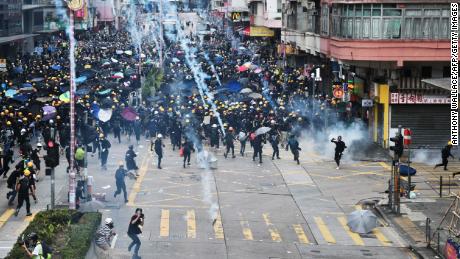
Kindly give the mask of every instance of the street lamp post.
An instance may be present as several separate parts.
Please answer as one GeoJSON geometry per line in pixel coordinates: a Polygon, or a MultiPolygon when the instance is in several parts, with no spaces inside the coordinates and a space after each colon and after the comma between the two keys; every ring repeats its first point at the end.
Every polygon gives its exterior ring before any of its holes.
{"type": "Polygon", "coordinates": [[[76,176],[74,170],[74,161],[75,133],[75,73],[75,64],[71,64],[75,59],[75,50],[74,27],[74,17],[73,10],[70,10],[69,15],[69,21],[70,25],[69,28],[70,50],[70,59],[71,63],[70,68],[70,122],[70,158],[69,181],[69,209],[76,209],[76,176]]]}

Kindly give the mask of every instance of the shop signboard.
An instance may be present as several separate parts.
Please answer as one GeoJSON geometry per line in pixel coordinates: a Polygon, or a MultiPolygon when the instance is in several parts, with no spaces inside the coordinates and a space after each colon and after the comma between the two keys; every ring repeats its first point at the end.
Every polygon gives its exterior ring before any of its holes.
{"type": "Polygon", "coordinates": [[[434,95],[429,95],[414,93],[391,93],[390,98],[390,104],[450,104],[450,97],[446,96],[434,95]]]}

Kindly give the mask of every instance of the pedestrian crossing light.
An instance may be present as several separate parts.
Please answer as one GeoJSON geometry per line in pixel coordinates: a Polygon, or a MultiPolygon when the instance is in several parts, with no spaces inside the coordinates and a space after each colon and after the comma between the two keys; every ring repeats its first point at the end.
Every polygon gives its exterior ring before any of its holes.
{"type": "Polygon", "coordinates": [[[394,146],[390,146],[390,150],[392,150],[397,157],[395,157],[396,160],[400,160],[399,159],[402,155],[404,150],[403,139],[402,135],[398,133],[395,137],[391,138],[390,139],[391,142],[394,142],[394,146]]]}

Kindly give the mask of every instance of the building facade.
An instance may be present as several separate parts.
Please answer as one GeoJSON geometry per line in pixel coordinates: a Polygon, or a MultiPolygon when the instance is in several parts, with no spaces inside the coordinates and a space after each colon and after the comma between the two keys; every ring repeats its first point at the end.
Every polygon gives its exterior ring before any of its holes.
{"type": "Polygon", "coordinates": [[[343,101],[347,103],[347,116],[360,117],[367,123],[370,135],[376,142],[385,147],[390,146],[389,138],[393,136],[399,125],[413,129],[413,147],[437,147],[445,145],[450,135],[449,104],[449,93],[447,84],[442,78],[450,77],[450,30],[449,25],[450,1],[437,1],[433,3],[425,1],[398,1],[397,3],[384,0],[379,1],[361,0],[346,1],[342,0],[304,1],[286,1],[283,23],[286,27],[281,37],[296,50],[288,58],[291,64],[320,63],[325,68],[322,74],[329,73],[332,81],[321,85],[320,93],[332,95],[334,89],[339,88],[345,91],[343,101]]]}

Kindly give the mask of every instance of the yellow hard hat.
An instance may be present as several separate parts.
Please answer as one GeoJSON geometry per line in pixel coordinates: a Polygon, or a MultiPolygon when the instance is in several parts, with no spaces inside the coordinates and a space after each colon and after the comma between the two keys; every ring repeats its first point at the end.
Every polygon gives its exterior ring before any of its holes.
{"type": "Polygon", "coordinates": [[[451,146],[452,145],[452,141],[448,141],[447,145],[451,146]]]}
{"type": "Polygon", "coordinates": [[[27,164],[27,167],[33,167],[33,162],[29,161],[27,164]]]}
{"type": "Polygon", "coordinates": [[[26,176],[26,177],[30,175],[31,172],[27,169],[25,169],[24,172],[24,176],[26,176]]]}
{"type": "Polygon", "coordinates": [[[11,122],[9,121],[7,121],[6,125],[10,126],[11,124],[11,122]]]}

